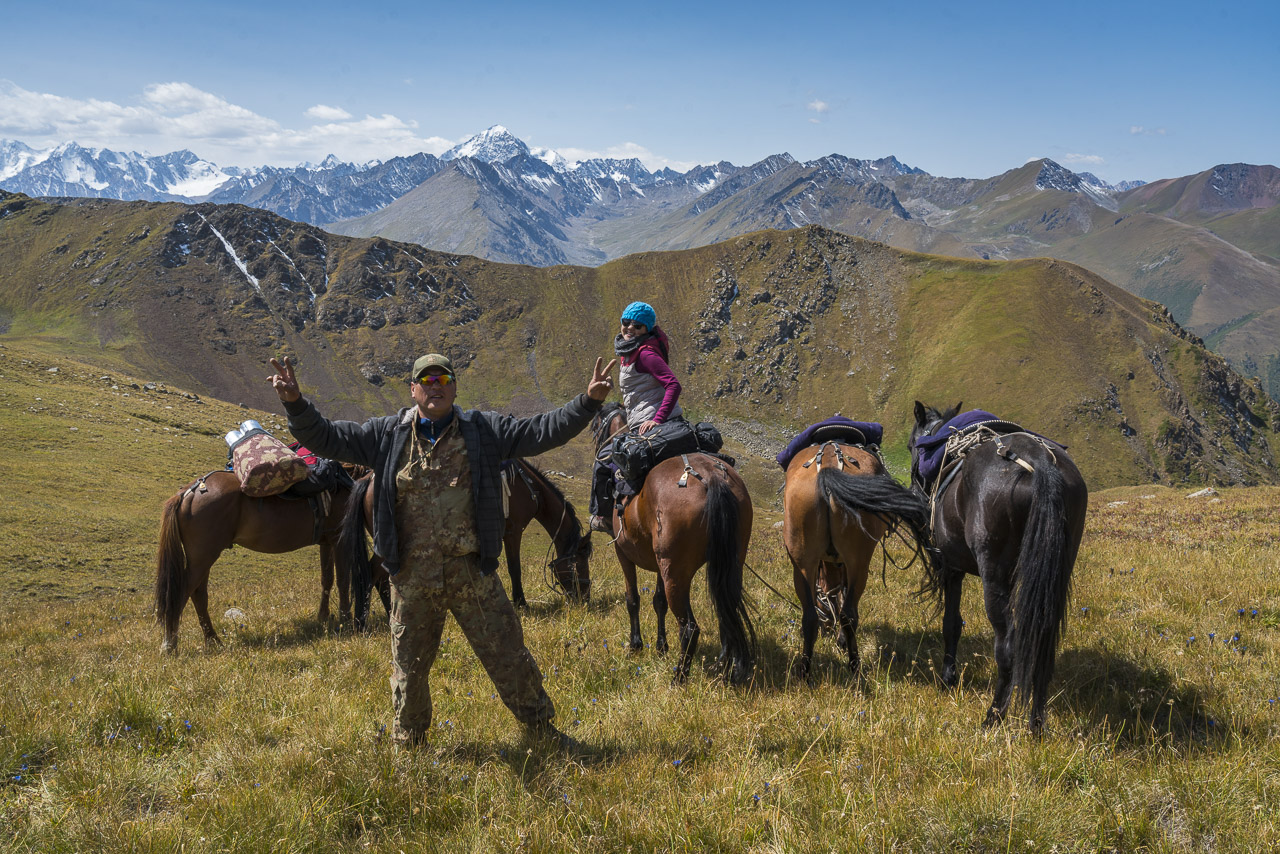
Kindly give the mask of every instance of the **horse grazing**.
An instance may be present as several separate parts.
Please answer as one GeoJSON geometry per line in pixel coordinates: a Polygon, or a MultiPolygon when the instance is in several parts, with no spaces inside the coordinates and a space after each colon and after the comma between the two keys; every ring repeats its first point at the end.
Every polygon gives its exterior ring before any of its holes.
{"type": "MultiPolygon", "coordinates": [[[[719,661],[730,683],[745,682],[752,674],[755,632],[743,600],[742,568],[750,538],[753,508],[746,486],[734,468],[717,457],[697,452],[659,462],[647,475],[642,489],[620,509],[616,508],[610,522],[616,535],[614,547],[623,571],[630,624],[630,649],[642,649],[636,574],[637,565],[659,574],[653,601],[658,627],[656,648],[660,654],[668,650],[665,620],[668,606],[678,622],[680,651],[674,674],[677,683],[686,679],[701,631],[690,607],[690,587],[697,570],[706,563],[708,588],[718,620],[721,644],[719,661]]],[[[599,411],[591,423],[598,455],[615,434],[625,428],[625,415],[618,403],[611,403],[599,411]]]]}
{"type": "MultiPolygon", "coordinates": [[[[551,537],[557,556],[547,564],[553,573],[550,585],[572,601],[589,601],[591,585],[589,562],[593,545],[578,519],[574,508],[562,491],[544,473],[528,460],[514,459],[504,464],[502,476],[510,495],[503,539],[508,572],[511,582],[511,598],[516,607],[528,607],[523,587],[520,549],[524,531],[536,519],[551,537]]],[[[353,571],[352,576],[357,626],[363,628],[368,609],[370,586],[376,586],[389,613],[389,593],[386,576],[379,561],[370,559],[364,534],[373,528],[373,473],[356,482],[352,502],[341,524],[340,548],[353,571]]]]}
{"type": "Polygon", "coordinates": [[[819,628],[819,605],[828,608],[841,647],[846,649],[850,669],[857,677],[861,663],[855,636],[859,621],[858,604],[865,590],[871,557],[886,535],[906,525],[917,557],[930,562],[927,503],[921,498],[896,482],[887,472],[879,455],[863,447],[836,441],[824,441],[795,452],[787,466],[783,497],[784,510],[783,541],[793,566],[794,587],[802,609],[802,653],[793,666],[793,675],[800,680],[809,678],[813,650],[819,628]]]}
{"type": "Polygon", "coordinates": [[[163,652],[176,652],[180,617],[189,598],[193,603],[207,644],[221,645],[208,613],[208,580],[211,568],[223,551],[237,545],[262,553],[279,554],[319,544],[322,569],[322,593],[318,616],[321,622],[329,620],[329,590],[335,570],[339,578],[339,610],[344,620],[351,617],[345,578],[350,566],[338,556],[337,539],[351,488],[339,485],[319,507],[319,517],[310,500],[279,497],[251,498],[242,493],[236,474],[218,470],[195,481],[168,500],[162,511],[155,590],[156,617],[164,626],[163,652]]]}
{"type": "Polygon", "coordinates": [[[990,726],[1003,720],[1016,687],[1018,709],[1030,705],[1029,728],[1038,735],[1042,730],[1048,691],[1070,593],[1071,574],[1083,534],[1088,497],[1086,483],[1063,447],[1006,422],[981,420],[945,439],[948,453],[936,474],[921,471],[925,444],[936,446],[944,437],[940,430],[960,413],[960,404],[943,412],[916,401],[911,442],[913,487],[930,498],[933,538],[943,560],[936,573],[926,578],[923,588],[936,596],[943,612],[944,663],[941,677],[948,686],[958,683],[956,654],[962,623],[960,612],[961,584],[966,573],[981,578],[987,616],[994,630],[997,671],[993,700],[983,725],[990,726]]]}

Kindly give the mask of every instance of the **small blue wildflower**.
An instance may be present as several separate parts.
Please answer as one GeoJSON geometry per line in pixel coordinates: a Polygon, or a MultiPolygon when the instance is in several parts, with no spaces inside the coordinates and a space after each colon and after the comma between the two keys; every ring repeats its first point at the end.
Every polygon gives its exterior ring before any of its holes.
{"type": "Polygon", "coordinates": [[[760,802],[761,798],[759,794],[754,794],[756,795],[753,795],[754,802],[758,804],[760,802]]]}
{"type": "Polygon", "coordinates": [[[1215,638],[1215,633],[1211,631],[1208,635],[1209,640],[1212,642],[1215,638]]]}
{"type": "Polygon", "coordinates": [[[1257,617],[1258,615],[1258,611],[1256,608],[1251,610],[1251,617],[1257,617]]]}
{"type": "Polygon", "coordinates": [[[682,759],[676,759],[672,761],[672,765],[675,767],[680,767],[682,763],[682,759]]]}
{"type": "Polygon", "coordinates": [[[764,789],[767,793],[770,789],[770,783],[767,781],[765,781],[764,785],[764,789]]]}
{"type": "Polygon", "coordinates": [[[1195,642],[1196,641],[1196,637],[1191,635],[1188,641],[1188,645],[1195,642]]]}
{"type": "Polygon", "coordinates": [[[192,726],[189,720],[184,720],[184,725],[187,730],[191,730],[192,726]]]}
{"type": "Polygon", "coordinates": [[[1244,616],[1245,612],[1245,608],[1239,608],[1237,611],[1238,616],[1244,616]]]}

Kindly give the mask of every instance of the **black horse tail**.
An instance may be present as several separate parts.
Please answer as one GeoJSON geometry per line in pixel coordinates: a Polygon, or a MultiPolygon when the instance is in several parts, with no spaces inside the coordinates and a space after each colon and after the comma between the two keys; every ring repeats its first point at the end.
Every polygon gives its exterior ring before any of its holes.
{"type": "Polygon", "coordinates": [[[739,553],[738,545],[740,520],[738,501],[728,483],[718,478],[708,478],[708,494],[704,510],[708,536],[706,552],[708,587],[718,621],[725,668],[730,682],[738,683],[750,678],[757,641],[754,626],[746,609],[742,576],[742,563],[745,556],[739,553]]]}
{"type": "Polygon", "coordinates": [[[155,612],[157,621],[167,626],[176,624],[185,605],[188,563],[178,522],[178,515],[185,493],[184,491],[170,498],[163,507],[157,556],[157,569],[155,587],[155,612]]]}
{"type": "Polygon", "coordinates": [[[941,609],[942,598],[942,563],[940,554],[933,546],[929,523],[929,504],[921,495],[901,485],[885,472],[865,477],[847,474],[835,468],[823,468],[818,473],[816,483],[821,495],[831,504],[848,512],[862,512],[876,515],[889,525],[889,535],[897,531],[912,549],[912,562],[918,558],[924,563],[924,576],[916,595],[934,598],[941,609]]]}
{"type": "Polygon", "coordinates": [[[350,568],[354,625],[358,631],[365,631],[367,627],[371,601],[372,573],[365,535],[364,505],[365,497],[371,483],[371,477],[365,477],[356,481],[348,497],[338,537],[338,555],[350,568]]]}
{"type": "Polygon", "coordinates": [[[1020,709],[1034,698],[1045,698],[1054,669],[1057,648],[1069,601],[1072,568],[1068,560],[1068,534],[1065,507],[1065,482],[1059,469],[1049,459],[1037,462],[1032,481],[1033,494],[1020,549],[1016,571],[1017,589],[1014,595],[1014,621],[1011,645],[1014,655],[1011,680],[1018,693],[1017,703],[1020,709]]]}

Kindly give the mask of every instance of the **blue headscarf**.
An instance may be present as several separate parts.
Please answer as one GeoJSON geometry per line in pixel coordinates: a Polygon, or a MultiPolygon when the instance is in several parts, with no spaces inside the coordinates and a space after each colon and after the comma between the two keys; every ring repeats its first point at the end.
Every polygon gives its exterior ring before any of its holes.
{"type": "Polygon", "coordinates": [[[637,301],[629,304],[622,313],[620,320],[638,322],[643,324],[648,331],[653,331],[656,326],[656,314],[652,306],[644,302],[637,301]]]}

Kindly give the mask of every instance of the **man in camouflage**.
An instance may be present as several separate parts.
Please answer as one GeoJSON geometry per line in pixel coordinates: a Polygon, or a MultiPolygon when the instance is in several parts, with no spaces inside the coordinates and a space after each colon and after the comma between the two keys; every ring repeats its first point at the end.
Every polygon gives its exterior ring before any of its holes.
{"type": "Polygon", "coordinates": [[[400,744],[421,743],[432,720],[428,673],[436,656],[447,613],[452,613],[508,709],[531,730],[567,741],[551,724],[555,706],[543,688],[540,671],[524,642],[520,621],[495,573],[502,536],[500,460],[538,454],[565,443],[585,427],[613,387],[609,375],[614,363],[597,359],[587,392],[559,409],[523,420],[456,407],[456,374],[448,357],[431,353],[416,360],[410,382],[414,405],[394,415],[357,422],[325,420],[301,394],[291,360],[270,361],[276,372],[269,380],[285,405],[292,434],[320,456],[368,466],[374,470],[374,545],[391,577],[393,737],[400,744]]]}

